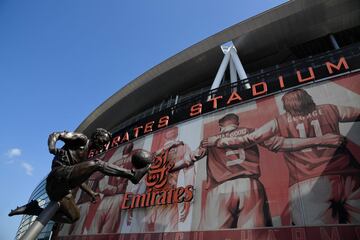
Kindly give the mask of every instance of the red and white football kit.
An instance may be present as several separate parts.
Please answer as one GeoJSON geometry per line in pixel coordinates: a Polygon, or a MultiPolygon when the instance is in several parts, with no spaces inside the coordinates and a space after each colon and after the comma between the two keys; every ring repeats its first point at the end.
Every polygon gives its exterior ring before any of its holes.
{"type": "Polygon", "coordinates": [[[289,148],[289,144],[286,144],[281,147],[287,146],[284,155],[289,171],[289,194],[292,220],[294,224],[298,225],[311,224],[360,223],[360,187],[359,189],[360,168],[359,164],[348,149],[344,147],[323,147],[318,143],[314,144],[311,139],[318,138],[326,134],[331,134],[340,135],[339,122],[350,122],[359,121],[360,117],[360,108],[337,106],[329,104],[315,106],[315,110],[307,115],[294,117],[287,113],[285,113],[264,125],[252,133],[242,137],[221,139],[215,145],[223,148],[230,145],[239,146],[250,146],[256,142],[260,143],[268,139],[273,136],[281,136],[273,138],[277,146],[284,144],[287,139],[291,139],[296,144],[289,148]],[[308,147],[303,150],[302,145],[308,147]],[[303,145],[305,142],[312,143],[303,145]]]}
{"type": "MultiPolygon", "coordinates": [[[[271,217],[264,188],[262,184],[258,179],[260,175],[259,158],[258,146],[254,145],[246,149],[235,147],[230,144],[226,147],[222,148],[216,146],[205,148],[199,148],[194,154],[195,159],[199,159],[207,155],[207,187],[209,191],[207,194],[205,206],[203,210],[200,225],[201,229],[243,228],[271,226],[271,217]]],[[[233,128],[217,135],[212,137],[217,139],[228,138],[234,138],[248,134],[254,130],[241,127],[233,128]]]]}
{"type": "MultiPolygon", "coordinates": [[[[133,208],[135,209],[122,210],[121,219],[121,224],[120,224],[118,232],[123,233],[140,233],[146,231],[147,221],[146,214],[149,210],[142,208],[133,208]]],[[[126,187],[126,192],[131,192],[135,194],[142,194],[146,192],[146,188],[145,179],[144,177],[139,183],[135,184],[128,182],[127,189],[126,187]]]]}
{"type": "MultiPolygon", "coordinates": [[[[104,195],[100,203],[90,229],[90,233],[115,233],[118,231],[121,219],[121,206],[128,182],[128,179],[119,177],[107,176],[100,180],[99,185],[100,192],[104,195]]],[[[114,162],[113,164],[121,167],[127,169],[131,169],[132,166],[131,161],[131,154],[125,155],[120,159],[114,162]]]]}
{"type": "MultiPolygon", "coordinates": [[[[297,151],[285,152],[284,155],[289,171],[290,181],[290,187],[289,191],[290,195],[292,220],[295,225],[314,224],[358,223],[360,223],[360,169],[359,164],[352,155],[349,150],[344,147],[335,148],[325,147],[313,147],[297,151]]],[[[356,121],[359,117],[359,110],[351,107],[340,107],[329,104],[318,105],[313,112],[305,116],[293,117],[287,113],[281,115],[276,119],[277,127],[277,131],[280,136],[287,138],[305,138],[318,137],[330,133],[340,135],[339,122],[343,122],[356,121]]]]}
{"type": "MultiPolygon", "coordinates": [[[[178,204],[174,204],[159,206],[154,207],[149,210],[148,216],[148,222],[150,226],[150,230],[157,232],[163,232],[178,231],[179,215],[178,204]]],[[[185,145],[179,145],[170,149],[168,155],[168,164],[174,164],[179,161],[185,160],[190,161],[191,150],[188,145],[184,144],[185,145]]],[[[162,190],[176,188],[177,186],[179,171],[176,171],[168,174],[167,181],[162,190]]],[[[194,179],[194,166],[187,168],[183,170],[186,176],[185,183],[187,179],[188,180],[194,179]]],[[[172,144],[176,141],[170,141],[165,143],[164,147],[172,144]]],[[[186,185],[192,185],[195,183],[187,181],[186,185]]]]}

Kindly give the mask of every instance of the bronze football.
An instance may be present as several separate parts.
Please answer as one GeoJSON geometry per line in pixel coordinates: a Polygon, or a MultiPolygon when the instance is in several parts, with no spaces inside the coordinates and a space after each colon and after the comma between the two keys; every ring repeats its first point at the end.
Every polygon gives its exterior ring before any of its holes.
{"type": "Polygon", "coordinates": [[[153,155],[148,151],[141,149],[137,150],[135,150],[132,155],[132,157],[131,159],[133,167],[137,169],[143,168],[152,163],[153,155]]]}

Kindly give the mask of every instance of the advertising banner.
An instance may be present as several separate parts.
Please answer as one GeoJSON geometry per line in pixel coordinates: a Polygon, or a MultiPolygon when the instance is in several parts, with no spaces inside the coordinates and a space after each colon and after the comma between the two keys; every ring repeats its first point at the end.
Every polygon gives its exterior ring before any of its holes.
{"type": "Polygon", "coordinates": [[[354,74],[289,90],[244,104],[230,106],[221,110],[201,115],[188,121],[173,125],[132,141],[128,141],[101,154],[99,158],[131,170],[131,154],[140,148],[154,153],[154,161],[147,175],[136,185],[123,179],[94,174],[89,182],[102,198],[93,205],[80,190],[76,192],[81,218],[73,225],[64,224],[60,228],[55,239],[133,239],[201,239],[291,240],[320,239],[327,240],[350,239],[360,239],[360,123],[360,74],[354,74]]]}

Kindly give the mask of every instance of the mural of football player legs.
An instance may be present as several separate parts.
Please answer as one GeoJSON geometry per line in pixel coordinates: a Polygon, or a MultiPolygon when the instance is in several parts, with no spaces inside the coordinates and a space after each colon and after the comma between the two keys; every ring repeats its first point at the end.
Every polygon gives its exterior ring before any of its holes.
{"type": "Polygon", "coordinates": [[[105,176],[99,183],[99,187],[100,191],[103,195],[103,197],[96,212],[96,214],[93,220],[88,232],[89,234],[104,233],[115,233],[119,225],[120,217],[120,213],[121,211],[119,207],[121,204],[123,198],[123,194],[117,194],[117,186],[108,184],[113,177],[109,177],[105,176]],[[106,185],[102,187],[101,185],[106,185]]]}
{"type": "Polygon", "coordinates": [[[87,214],[89,213],[90,208],[92,204],[90,201],[87,202],[79,204],[78,205],[80,213],[80,217],[78,221],[71,225],[69,224],[63,224],[63,226],[64,228],[68,226],[69,226],[70,230],[69,234],[78,235],[82,234],[87,232],[87,229],[85,229],[85,222],[87,218],[87,214]]]}
{"type": "MultiPolygon", "coordinates": [[[[146,214],[147,210],[142,208],[136,208],[134,209],[122,210],[121,219],[121,224],[120,224],[118,232],[125,233],[133,233],[144,232],[146,228],[147,224],[146,214]]],[[[145,192],[146,190],[145,179],[142,179],[138,184],[134,184],[130,182],[128,184],[126,190],[126,192],[131,192],[135,194],[141,194],[145,192]]]]}

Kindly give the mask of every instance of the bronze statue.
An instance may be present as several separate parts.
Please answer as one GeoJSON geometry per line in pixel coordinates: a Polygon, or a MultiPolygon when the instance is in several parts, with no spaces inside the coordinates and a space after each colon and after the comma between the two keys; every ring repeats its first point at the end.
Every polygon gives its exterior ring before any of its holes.
{"type": "MultiPolygon", "coordinates": [[[[95,149],[100,151],[111,139],[111,133],[104,129],[99,128],[92,134],[90,139],[85,135],[81,133],[71,132],[55,132],[50,135],[48,141],[49,152],[55,156],[52,162],[52,169],[46,180],[46,191],[51,201],[55,201],[60,203],[60,207],[51,220],[62,223],[74,223],[79,217],[79,210],[75,203],[71,190],[79,186],[84,191],[91,196],[93,203],[100,194],[93,191],[88,185],[84,183],[94,172],[99,171],[106,175],[126,178],[135,184],[139,182],[143,176],[147,173],[150,164],[140,169],[128,170],[106,162],[96,158],[91,160],[87,160],[88,153],[90,149],[95,149]],[[60,139],[65,145],[61,148],[56,148],[56,144],[60,139]]],[[[23,206],[10,211],[9,216],[26,214],[39,216],[43,209],[39,206],[37,201],[34,200],[23,206]]]]}

